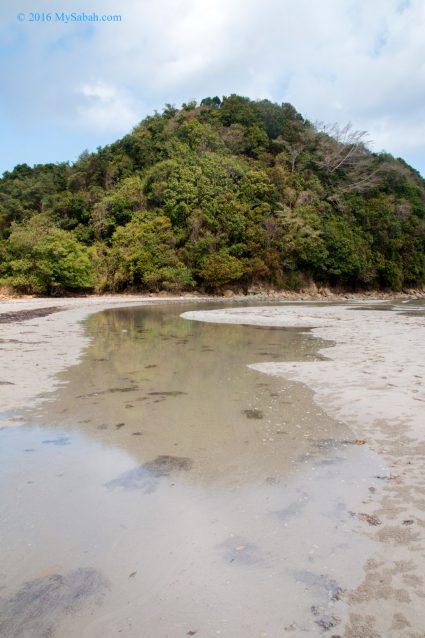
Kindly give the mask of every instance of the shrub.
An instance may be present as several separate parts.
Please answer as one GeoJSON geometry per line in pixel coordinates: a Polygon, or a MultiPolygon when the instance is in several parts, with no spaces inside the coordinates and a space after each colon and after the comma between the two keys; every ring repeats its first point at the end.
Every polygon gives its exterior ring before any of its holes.
{"type": "Polygon", "coordinates": [[[242,262],[237,258],[227,254],[221,254],[218,253],[209,255],[204,259],[200,273],[200,276],[208,288],[214,288],[233,281],[239,280],[244,275],[244,267],[242,262]]]}

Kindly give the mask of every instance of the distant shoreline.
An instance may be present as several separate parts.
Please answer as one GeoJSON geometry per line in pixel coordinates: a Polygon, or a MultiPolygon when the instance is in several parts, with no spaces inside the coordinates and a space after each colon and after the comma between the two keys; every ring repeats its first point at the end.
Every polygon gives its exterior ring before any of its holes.
{"type": "Polygon", "coordinates": [[[191,300],[222,300],[229,299],[258,300],[258,301],[271,299],[276,300],[302,301],[341,300],[369,300],[392,301],[399,299],[425,299],[425,289],[409,289],[401,291],[385,291],[377,290],[353,292],[327,288],[307,289],[299,291],[289,291],[269,289],[260,289],[256,292],[245,294],[231,290],[226,290],[221,294],[191,293],[169,294],[164,292],[154,293],[124,293],[102,294],[88,294],[57,296],[29,295],[14,293],[0,287],[0,314],[2,310],[2,304],[6,303],[36,300],[49,300],[53,306],[57,302],[69,300],[99,300],[120,300],[129,301],[141,299],[145,300],[174,300],[178,299],[191,300]]]}

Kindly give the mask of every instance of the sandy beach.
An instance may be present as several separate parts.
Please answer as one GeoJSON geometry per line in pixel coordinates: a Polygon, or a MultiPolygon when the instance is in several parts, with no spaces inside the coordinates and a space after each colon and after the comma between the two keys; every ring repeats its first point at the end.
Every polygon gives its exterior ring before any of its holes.
{"type": "MultiPolygon", "coordinates": [[[[356,533],[370,537],[379,548],[363,567],[363,576],[354,590],[342,592],[342,597],[349,605],[349,619],[345,627],[338,626],[337,633],[325,632],[335,638],[424,638],[425,616],[423,605],[425,597],[425,476],[423,471],[425,456],[425,324],[423,316],[381,310],[379,302],[366,308],[357,302],[351,305],[319,305],[299,304],[186,312],[182,315],[188,319],[218,323],[309,328],[314,336],[331,343],[321,351],[323,361],[254,363],[251,367],[265,374],[301,382],[312,388],[317,404],[330,416],[349,425],[359,442],[381,456],[386,470],[378,478],[378,488],[370,486],[370,495],[353,514],[357,521],[356,533]]],[[[0,306],[0,346],[2,350],[2,364],[0,374],[0,400],[4,417],[0,426],[20,426],[11,411],[32,407],[59,383],[55,376],[63,369],[76,363],[88,342],[80,322],[90,314],[108,308],[163,302],[182,301],[182,297],[162,299],[130,296],[69,299],[22,299],[3,302],[0,306]]],[[[287,635],[306,635],[292,627],[287,635]]]]}
{"type": "Polygon", "coordinates": [[[361,514],[355,513],[359,520],[358,533],[367,535],[379,543],[379,551],[364,565],[364,579],[355,590],[343,594],[350,606],[350,619],[343,634],[345,638],[425,637],[424,587],[425,565],[425,475],[423,470],[425,455],[425,323],[423,317],[383,311],[341,306],[286,306],[185,313],[186,318],[215,322],[227,322],[251,325],[300,327],[311,328],[314,336],[331,341],[333,345],[322,350],[323,361],[295,363],[264,363],[251,366],[263,373],[300,381],[313,389],[316,402],[331,416],[350,425],[357,437],[383,458],[388,471],[381,478],[381,489],[371,488],[370,498],[364,502],[361,514]]]}
{"type": "MultiPolygon", "coordinates": [[[[2,412],[34,406],[40,399],[40,393],[53,391],[55,384],[55,375],[63,369],[77,362],[87,342],[81,323],[88,315],[108,308],[137,306],[154,303],[181,301],[183,297],[154,298],[153,297],[134,296],[107,296],[80,298],[25,298],[5,300],[0,303],[0,342],[2,365],[0,371],[0,403],[2,412]]],[[[15,424],[13,420],[3,420],[1,426],[15,424]]]]}

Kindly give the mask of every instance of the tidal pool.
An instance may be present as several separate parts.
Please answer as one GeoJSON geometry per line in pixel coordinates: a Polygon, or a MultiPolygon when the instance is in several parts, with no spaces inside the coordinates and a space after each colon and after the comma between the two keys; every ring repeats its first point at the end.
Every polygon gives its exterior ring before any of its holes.
{"type": "Polygon", "coordinates": [[[92,315],[84,324],[90,340],[79,364],[62,372],[60,388],[49,395],[35,411],[17,414],[23,421],[20,427],[0,429],[0,638],[102,638],[121,635],[129,638],[226,637],[233,638],[338,635],[345,616],[344,591],[361,581],[363,564],[375,546],[356,530],[354,512],[384,471],[377,457],[356,440],[345,425],[331,420],[314,404],[310,391],[304,386],[263,375],[246,367],[253,362],[314,359],[323,343],[297,329],[208,324],[179,318],[181,312],[193,309],[193,304],[116,309],[92,315]]]}

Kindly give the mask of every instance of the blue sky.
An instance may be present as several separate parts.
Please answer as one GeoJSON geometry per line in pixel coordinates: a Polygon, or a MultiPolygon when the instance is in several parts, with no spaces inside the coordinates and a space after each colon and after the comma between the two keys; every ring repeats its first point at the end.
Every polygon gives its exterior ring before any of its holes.
{"type": "Polygon", "coordinates": [[[291,103],[312,121],[351,123],[354,128],[368,131],[372,149],[403,157],[425,176],[425,2],[421,0],[262,0],[72,0],[63,0],[59,4],[50,0],[3,0],[0,9],[0,174],[18,163],[74,161],[84,149],[93,150],[117,139],[155,109],[161,110],[163,105],[234,92],[254,98],[262,98],[291,103]],[[28,22],[35,5],[38,12],[78,12],[122,15],[121,22],[95,23],[28,22]],[[24,13],[24,21],[17,20],[17,13],[24,13]]]}

